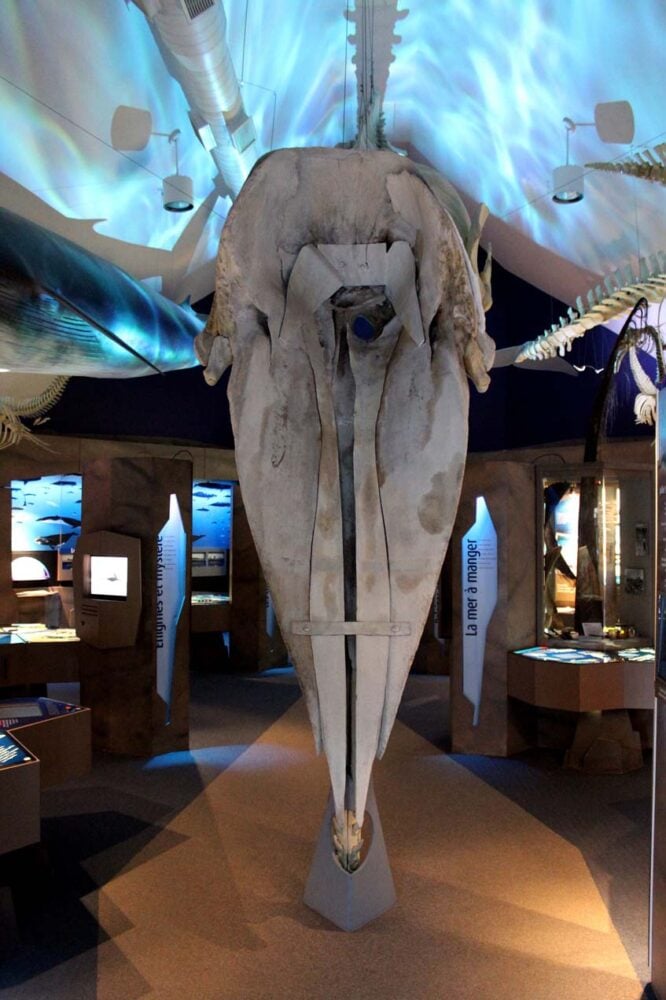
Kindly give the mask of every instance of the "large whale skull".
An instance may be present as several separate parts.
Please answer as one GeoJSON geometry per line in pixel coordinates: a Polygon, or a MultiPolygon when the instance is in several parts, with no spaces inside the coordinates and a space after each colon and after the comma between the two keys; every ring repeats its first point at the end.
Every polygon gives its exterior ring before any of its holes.
{"type": "Polygon", "coordinates": [[[230,213],[221,238],[214,305],[208,327],[197,339],[197,353],[212,384],[232,361],[229,395],[239,478],[249,521],[283,633],[303,689],[318,749],[326,751],[335,809],[333,840],[340,863],[351,871],[357,866],[372,762],[383,754],[430,605],[455,517],[467,451],[468,374],[480,390],[486,389],[494,348],[484,331],[481,283],[454,222],[418,166],[390,152],[307,149],[274,152],[257,164],[230,213]]]}

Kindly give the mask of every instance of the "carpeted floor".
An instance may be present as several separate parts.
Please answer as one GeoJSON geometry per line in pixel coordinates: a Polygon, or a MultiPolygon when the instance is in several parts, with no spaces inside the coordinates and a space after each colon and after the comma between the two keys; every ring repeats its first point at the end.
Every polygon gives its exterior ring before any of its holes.
{"type": "Polygon", "coordinates": [[[193,676],[192,751],[145,761],[98,759],[89,778],[44,793],[44,850],[15,859],[12,874],[21,938],[0,969],[0,984],[9,1000],[122,1000],[188,998],[199,1000],[325,1000],[343,995],[364,1000],[639,1000],[647,973],[645,959],[650,770],[609,778],[590,778],[562,771],[551,755],[530,755],[508,761],[445,755],[447,682],[443,678],[411,677],[385,760],[376,766],[375,787],[398,896],[395,908],[354,935],[340,932],[302,904],[302,893],[327,795],[326,764],[314,757],[310,731],[292,674],[275,672],[259,677],[193,676]]]}

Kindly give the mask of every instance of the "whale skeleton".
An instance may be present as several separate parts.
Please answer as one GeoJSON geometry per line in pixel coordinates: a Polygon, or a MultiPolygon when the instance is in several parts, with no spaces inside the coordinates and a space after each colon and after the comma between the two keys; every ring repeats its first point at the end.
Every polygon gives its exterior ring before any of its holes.
{"type": "MultiPolygon", "coordinates": [[[[425,623],[455,518],[467,446],[468,375],[482,392],[487,386],[495,348],[484,328],[484,282],[466,249],[466,240],[478,244],[478,232],[467,221],[462,235],[439,192],[450,198],[450,189],[407,159],[385,150],[291,149],[270,154],[255,167],[229,214],[221,239],[213,311],[195,346],[211,385],[233,364],[228,388],[239,478],[247,515],[282,630],[303,689],[317,745],[327,756],[334,808],[331,851],[348,872],[358,867],[372,764],[385,750],[409,669],[425,623]]],[[[467,215],[460,203],[451,206],[461,219],[467,215]]]]}

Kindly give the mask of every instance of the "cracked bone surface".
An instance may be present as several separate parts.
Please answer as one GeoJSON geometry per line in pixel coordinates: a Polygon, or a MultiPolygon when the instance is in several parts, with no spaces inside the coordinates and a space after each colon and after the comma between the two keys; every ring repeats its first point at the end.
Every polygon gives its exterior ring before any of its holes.
{"type": "Polygon", "coordinates": [[[486,389],[495,346],[485,333],[480,278],[466,251],[463,204],[442,204],[454,198],[450,186],[434,186],[415,163],[387,151],[302,149],[274,152],[257,164],[229,214],[221,239],[213,313],[196,346],[209,382],[215,382],[225,364],[232,363],[229,393],[239,478],[248,518],[282,630],[303,689],[318,748],[327,755],[334,801],[337,855],[349,854],[349,837],[341,832],[361,828],[373,760],[383,754],[431,602],[455,517],[467,452],[468,373],[479,389],[486,389]]]}

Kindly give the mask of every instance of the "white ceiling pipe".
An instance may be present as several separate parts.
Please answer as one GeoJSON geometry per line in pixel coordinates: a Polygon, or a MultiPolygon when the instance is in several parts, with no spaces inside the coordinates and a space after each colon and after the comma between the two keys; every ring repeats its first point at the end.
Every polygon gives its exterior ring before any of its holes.
{"type": "Polygon", "coordinates": [[[247,130],[248,120],[226,39],[226,18],[220,0],[132,0],[147,18],[170,72],[180,84],[194,113],[209,126],[215,142],[210,152],[232,197],[237,194],[257,156],[255,141],[240,154],[231,138],[242,125],[247,130]]]}

